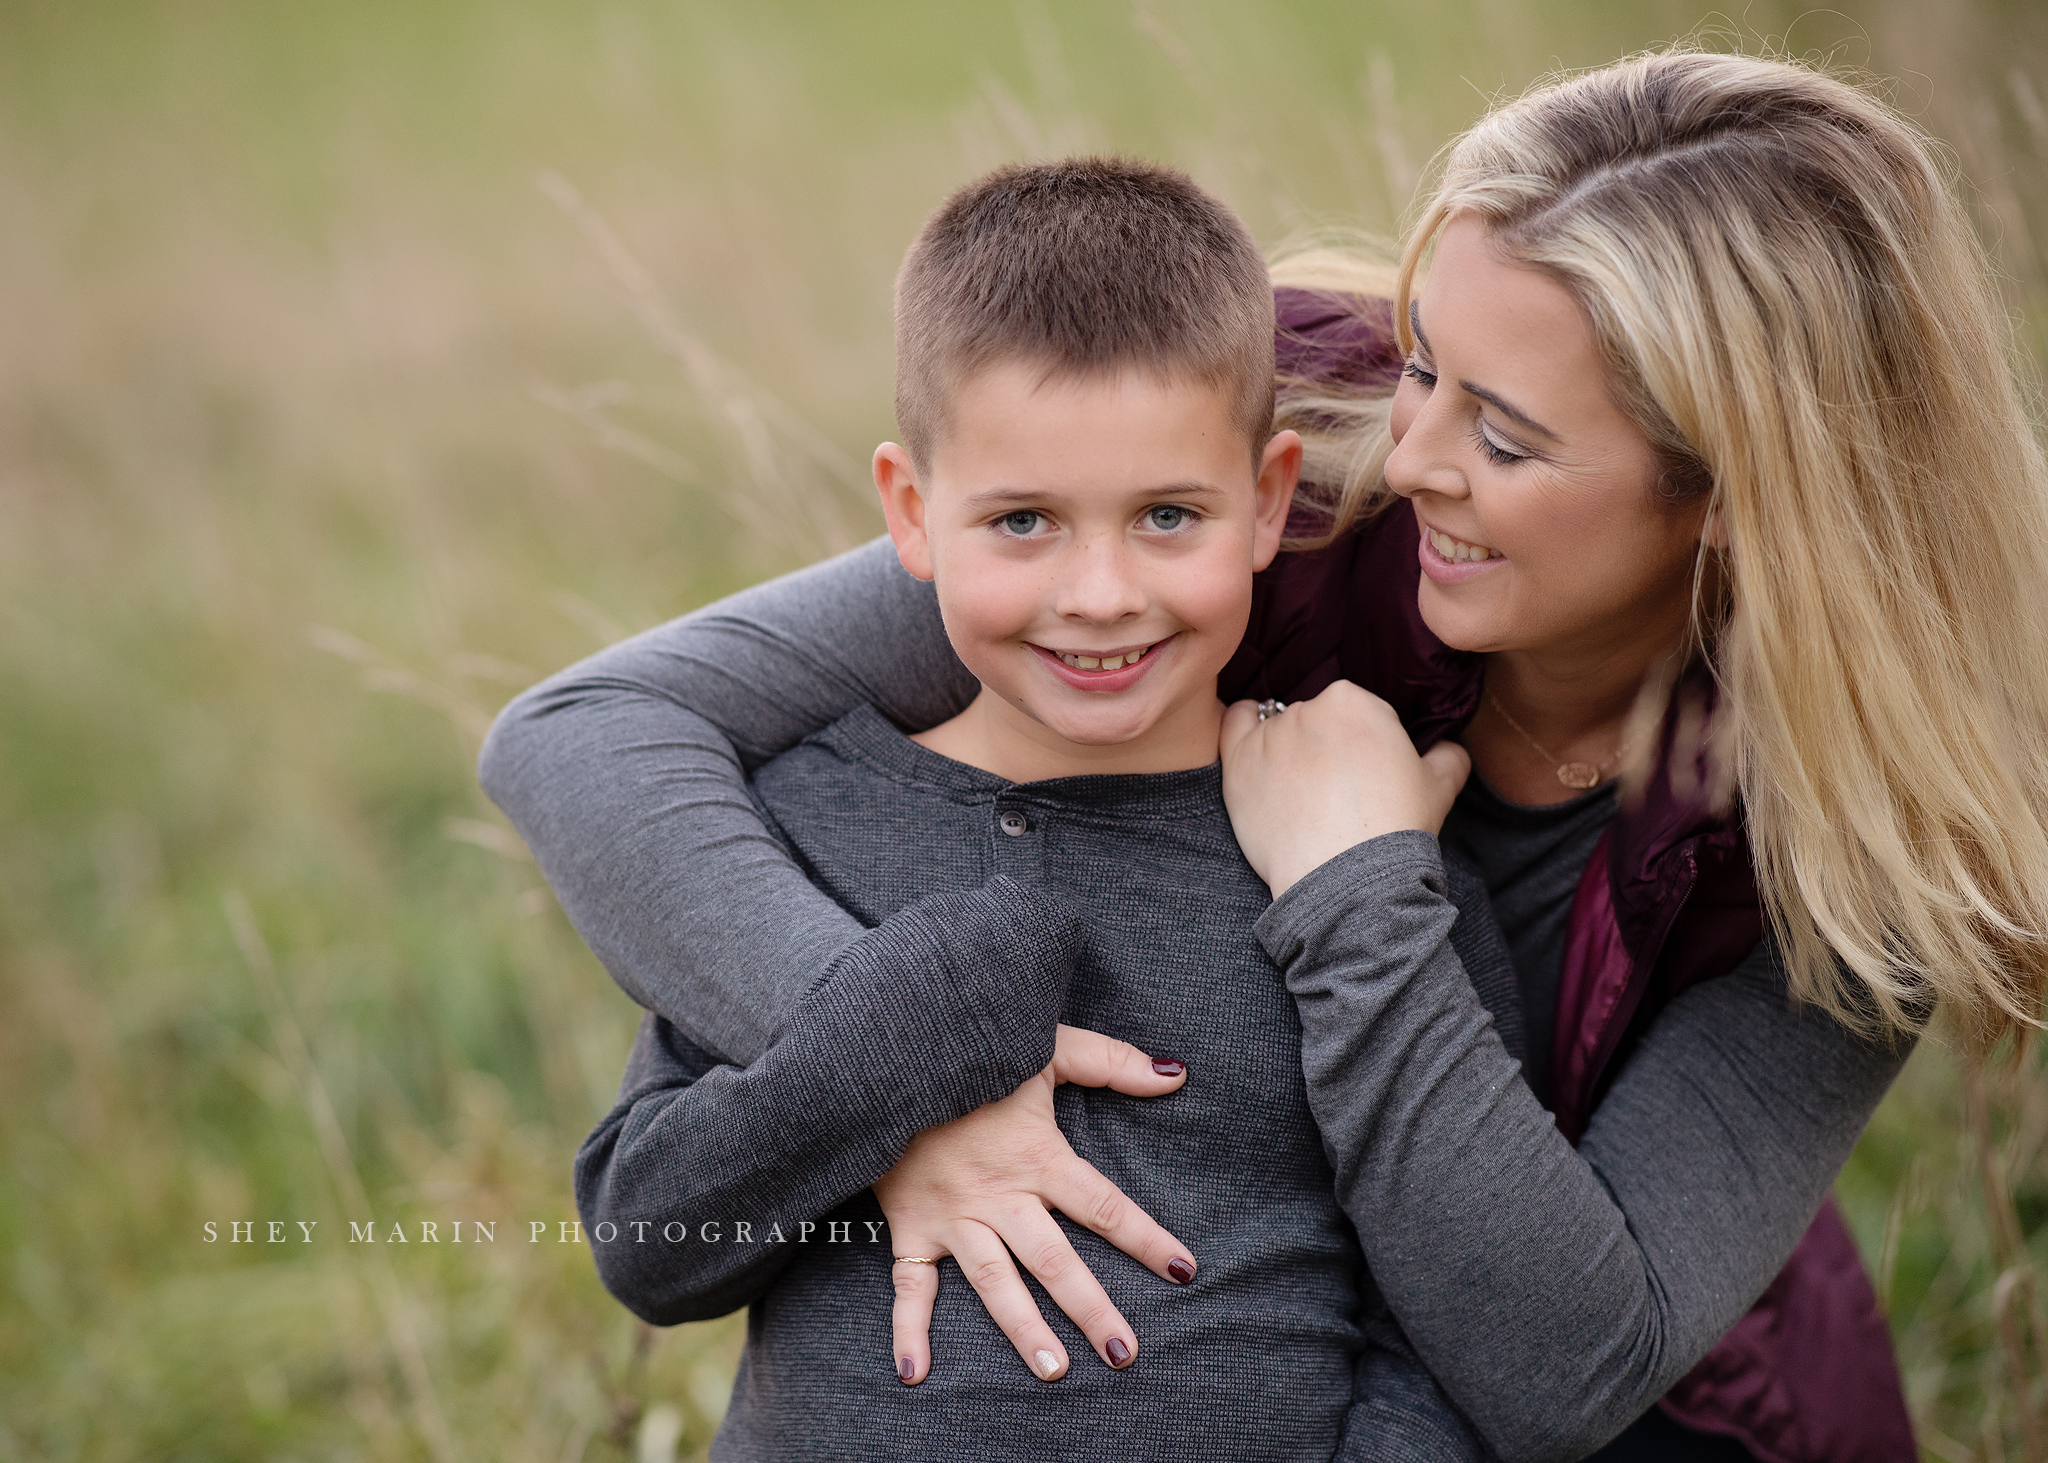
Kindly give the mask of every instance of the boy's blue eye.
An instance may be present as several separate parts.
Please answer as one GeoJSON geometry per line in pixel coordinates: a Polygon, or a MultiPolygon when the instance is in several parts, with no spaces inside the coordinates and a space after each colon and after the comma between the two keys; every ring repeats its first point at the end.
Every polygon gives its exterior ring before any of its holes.
{"type": "Polygon", "coordinates": [[[1156,530],[1169,532],[1179,529],[1192,519],[1192,513],[1188,509],[1178,506],[1164,505],[1148,510],[1147,519],[1150,526],[1156,530]]]}
{"type": "Polygon", "coordinates": [[[999,525],[1006,532],[1016,536],[1029,536],[1039,524],[1043,515],[1033,510],[1020,510],[1006,515],[998,520],[999,525]]]}

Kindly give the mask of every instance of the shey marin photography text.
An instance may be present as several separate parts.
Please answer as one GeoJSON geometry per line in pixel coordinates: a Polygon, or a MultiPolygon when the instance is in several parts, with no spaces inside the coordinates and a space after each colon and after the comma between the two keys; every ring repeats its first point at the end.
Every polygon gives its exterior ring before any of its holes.
{"type": "MultiPolygon", "coordinates": [[[[618,1223],[602,1222],[589,1232],[576,1220],[478,1220],[344,1221],[347,1244],[498,1244],[500,1224],[505,1224],[507,1241],[570,1244],[872,1244],[885,1243],[887,1225],[878,1221],[763,1221],[756,1219],[654,1219],[618,1223]]],[[[200,1227],[205,1244],[315,1244],[326,1238],[342,1239],[342,1226],[324,1220],[205,1220],[200,1227]]]]}

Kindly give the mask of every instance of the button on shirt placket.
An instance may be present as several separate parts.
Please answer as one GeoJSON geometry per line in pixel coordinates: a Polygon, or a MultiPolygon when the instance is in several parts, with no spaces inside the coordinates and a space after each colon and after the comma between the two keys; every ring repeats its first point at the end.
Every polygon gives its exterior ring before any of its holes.
{"type": "Polygon", "coordinates": [[[1027,883],[1040,883],[1042,872],[1042,840],[1044,817],[1043,812],[998,803],[994,810],[993,858],[995,871],[1027,883]]]}

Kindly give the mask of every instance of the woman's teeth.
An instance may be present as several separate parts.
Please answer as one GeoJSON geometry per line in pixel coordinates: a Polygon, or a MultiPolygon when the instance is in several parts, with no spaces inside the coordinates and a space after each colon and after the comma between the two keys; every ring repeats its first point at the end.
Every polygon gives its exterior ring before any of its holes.
{"type": "Polygon", "coordinates": [[[1105,657],[1099,657],[1057,652],[1058,656],[1063,662],[1076,669],[1113,671],[1136,662],[1153,647],[1149,646],[1120,655],[1105,657]]]}
{"type": "Polygon", "coordinates": [[[1431,528],[1428,532],[1431,544],[1440,557],[1451,562],[1473,562],[1502,557],[1499,551],[1459,540],[1431,528]]]}

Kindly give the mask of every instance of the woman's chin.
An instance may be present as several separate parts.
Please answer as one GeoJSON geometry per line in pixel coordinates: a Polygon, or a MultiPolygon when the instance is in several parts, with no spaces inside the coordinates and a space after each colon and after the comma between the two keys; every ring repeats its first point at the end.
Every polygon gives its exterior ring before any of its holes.
{"type": "Polygon", "coordinates": [[[1452,649],[1470,653],[1485,653],[1508,648],[1506,629],[1501,616],[1462,601],[1465,597],[1424,578],[1418,591],[1418,608],[1425,625],[1436,638],[1452,649]]]}

